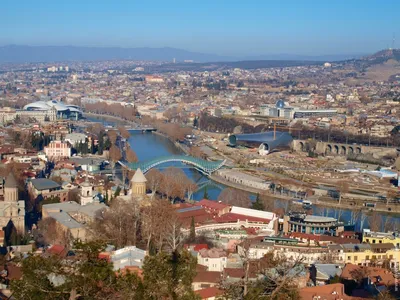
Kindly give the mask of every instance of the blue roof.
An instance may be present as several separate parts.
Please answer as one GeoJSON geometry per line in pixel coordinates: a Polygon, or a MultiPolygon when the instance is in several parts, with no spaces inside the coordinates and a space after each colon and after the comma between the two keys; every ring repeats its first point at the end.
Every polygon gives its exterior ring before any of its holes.
{"type": "Polygon", "coordinates": [[[229,142],[232,146],[236,145],[238,141],[249,142],[253,142],[262,143],[267,145],[269,150],[272,150],[279,147],[285,146],[289,146],[293,139],[289,133],[285,132],[275,131],[275,135],[273,131],[267,131],[269,132],[255,133],[251,134],[247,134],[231,135],[229,138],[229,142]]]}

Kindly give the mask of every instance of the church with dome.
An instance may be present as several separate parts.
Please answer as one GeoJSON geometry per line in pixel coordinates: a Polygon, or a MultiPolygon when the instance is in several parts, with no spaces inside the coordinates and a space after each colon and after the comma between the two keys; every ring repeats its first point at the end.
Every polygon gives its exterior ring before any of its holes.
{"type": "Polygon", "coordinates": [[[18,184],[12,172],[10,172],[0,190],[0,196],[2,196],[2,201],[0,201],[0,224],[1,228],[5,228],[8,230],[13,225],[16,229],[19,234],[25,234],[25,201],[19,199],[18,184]]]}

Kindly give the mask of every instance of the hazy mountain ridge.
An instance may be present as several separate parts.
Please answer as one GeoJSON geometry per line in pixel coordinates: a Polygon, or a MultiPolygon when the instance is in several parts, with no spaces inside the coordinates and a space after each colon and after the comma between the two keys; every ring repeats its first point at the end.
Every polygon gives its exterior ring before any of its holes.
{"type": "Polygon", "coordinates": [[[56,46],[34,46],[14,45],[0,46],[0,63],[44,62],[73,61],[90,61],[126,59],[135,60],[172,61],[175,57],[176,61],[192,60],[196,62],[222,62],[245,61],[280,60],[281,61],[287,60],[296,61],[339,61],[358,57],[358,55],[329,55],[313,56],[290,54],[272,54],[266,55],[233,57],[195,52],[170,47],[158,48],[143,47],[137,48],[105,47],[56,46]]]}

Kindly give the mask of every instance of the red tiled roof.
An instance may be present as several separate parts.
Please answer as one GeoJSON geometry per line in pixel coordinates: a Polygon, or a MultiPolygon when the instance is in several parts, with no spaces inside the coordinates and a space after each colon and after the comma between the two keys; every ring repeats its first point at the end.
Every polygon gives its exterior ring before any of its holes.
{"type": "Polygon", "coordinates": [[[348,280],[354,279],[354,271],[359,270],[365,270],[366,276],[368,276],[374,283],[377,276],[380,276],[382,280],[381,279],[380,283],[385,285],[388,286],[394,285],[396,281],[392,272],[383,268],[375,267],[360,266],[352,264],[346,264],[342,271],[341,277],[345,279],[350,279],[348,280]]]}
{"type": "Polygon", "coordinates": [[[202,299],[210,299],[208,298],[219,296],[223,294],[224,292],[224,291],[219,289],[215,287],[210,287],[208,288],[207,288],[195,291],[195,293],[199,295],[201,298],[202,299]]]}
{"type": "Polygon", "coordinates": [[[210,283],[214,283],[216,284],[220,282],[222,278],[222,274],[221,272],[211,271],[198,271],[193,281],[194,282],[198,282],[196,283],[203,282],[210,283]]]}
{"type": "Polygon", "coordinates": [[[226,223],[230,222],[245,221],[247,220],[251,222],[270,223],[268,222],[272,221],[268,219],[255,217],[243,215],[232,213],[228,213],[214,219],[218,223],[226,223]]]}
{"type": "Polygon", "coordinates": [[[312,300],[316,299],[319,295],[321,300],[336,300],[340,299],[345,300],[355,300],[359,298],[349,296],[344,293],[344,285],[340,283],[330,284],[322,286],[306,287],[299,290],[299,295],[302,300],[312,300]]]}
{"type": "Polygon", "coordinates": [[[223,203],[206,199],[203,199],[195,204],[198,206],[200,206],[205,207],[211,209],[218,210],[222,210],[230,206],[223,203]]]}

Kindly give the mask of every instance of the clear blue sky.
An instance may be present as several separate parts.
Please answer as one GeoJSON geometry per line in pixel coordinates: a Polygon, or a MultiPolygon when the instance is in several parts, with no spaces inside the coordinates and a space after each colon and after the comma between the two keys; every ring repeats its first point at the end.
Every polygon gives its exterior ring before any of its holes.
{"type": "Polygon", "coordinates": [[[0,44],[107,46],[136,47],[173,47],[202,52],[226,55],[243,55],[288,53],[293,54],[347,54],[372,52],[390,46],[393,33],[397,36],[396,48],[400,48],[400,0],[285,0],[186,0],[182,1],[166,0],[78,0],[1,0],[0,13],[0,44]]]}

